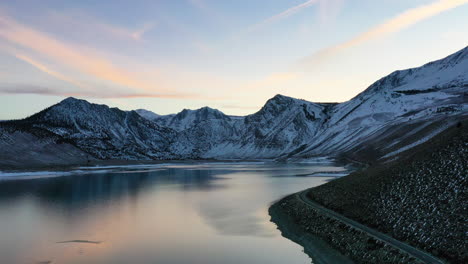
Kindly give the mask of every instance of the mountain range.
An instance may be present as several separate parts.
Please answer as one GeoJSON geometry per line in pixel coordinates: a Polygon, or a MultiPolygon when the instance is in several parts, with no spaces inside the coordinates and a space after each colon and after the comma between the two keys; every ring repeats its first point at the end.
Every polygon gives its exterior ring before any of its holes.
{"type": "Polygon", "coordinates": [[[374,83],[364,91],[347,102],[339,103],[315,103],[280,95],[273,96],[257,113],[245,116],[229,116],[218,110],[207,107],[195,110],[184,110],[177,114],[161,115],[143,109],[126,111],[70,97],[25,119],[0,122],[0,167],[11,167],[80,164],[95,160],[169,160],[192,159],[255,159],[302,160],[323,156],[380,162],[398,158],[398,153],[424,142],[447,128],[468,117],[468,46],[461,50],[443,59],[429,63],[417,68],[396,71],[374,83]]]}

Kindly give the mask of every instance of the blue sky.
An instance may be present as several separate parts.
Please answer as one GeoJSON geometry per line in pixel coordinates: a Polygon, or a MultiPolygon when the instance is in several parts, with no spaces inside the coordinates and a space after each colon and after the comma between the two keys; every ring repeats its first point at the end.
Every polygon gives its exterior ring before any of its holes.
{"type": "Polygon", "coordinates": [[[186,108],[198,108],[206,105],[234,115],[242,115],[255,112],[270,98],[279,93],[316,102],[337,102],[346,101],[365,89],[373,82],[395,70],[418,66],[426,62],[444,57],[468,45],[468,0],[288,0],[255,0],[223,1],[217,0],[101,1],[15,0],[0,4],[0,119],[22,118],[40,110],[68,96],[73,96],[118,107],[126,110],[144,108],[160,114],[174,113],[186,108]]]}

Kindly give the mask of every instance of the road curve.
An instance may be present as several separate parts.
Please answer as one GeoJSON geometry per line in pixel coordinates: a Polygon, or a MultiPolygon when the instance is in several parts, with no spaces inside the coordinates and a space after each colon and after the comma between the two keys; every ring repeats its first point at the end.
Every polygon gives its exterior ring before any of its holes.
{"type": "Polygon", "coordinates": [[[395,247],[396,248],[407,253],[417,259],[425,263],[434,264],[444,264],[444,262],[427,253],[402,242],[395,239],[387,235],[369,227],[361,224],[338,213],[337,213],[318,204],[309,199],[306,194],[307,194],[308,190],[305,190],[296,194],[297,197],[300,201],[326,215],[331,218],[338,220],[366,233],[375,238],[395,247]]]}

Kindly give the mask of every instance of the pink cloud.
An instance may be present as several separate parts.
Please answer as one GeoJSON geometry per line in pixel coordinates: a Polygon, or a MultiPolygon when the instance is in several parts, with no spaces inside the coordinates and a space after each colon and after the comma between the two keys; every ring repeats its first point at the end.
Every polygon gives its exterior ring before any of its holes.
{"type": "Polygon", "coordinates": [[[409,9],[386,21],[358,35],[347,41],[321,50],[303,60],[303,64],[310,65],[315,65],[339,52],[360,44],[398,32],[419,22],[444,12],[468,3],[468,0],[439,0],[415,8],[409,9]]]}
{"type": "Polygon", "coordinates": [[[31,50],[58,62],[99,79],[111,82],[117,85],[137,89],[148,91],[153,93],[162,92],[174,92],[158,86],[157,84],[143,80],[137,77],[132,73],[122,68],[116,66],[111,62],[102,57],[87,51],[79,50],[73,46],[58,40],[45,33],[33,29],[33,28],[20,24],[10,17],[4,16],[0,16],[0,37],[17,46],[31,50]]]}

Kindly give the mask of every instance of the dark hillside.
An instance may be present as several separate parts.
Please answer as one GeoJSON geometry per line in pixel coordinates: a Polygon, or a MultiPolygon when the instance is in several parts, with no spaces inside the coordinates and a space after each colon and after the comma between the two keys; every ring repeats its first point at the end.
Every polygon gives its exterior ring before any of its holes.
{"type": "Polygon", "coordinates": [[[416,147],[402,154],[401,159],[392,163],[376,166],[370,168],[333,181],[321,186],[311,189],[309,196],[319,203],[354,220],[375,228],[400,240],[427,251],[452,263],[468,263],[468,238],[466,234],[468,230],[467,191],[468,161],[468,121],[465,120],[450,128],[427,142],[416,147]]]}

